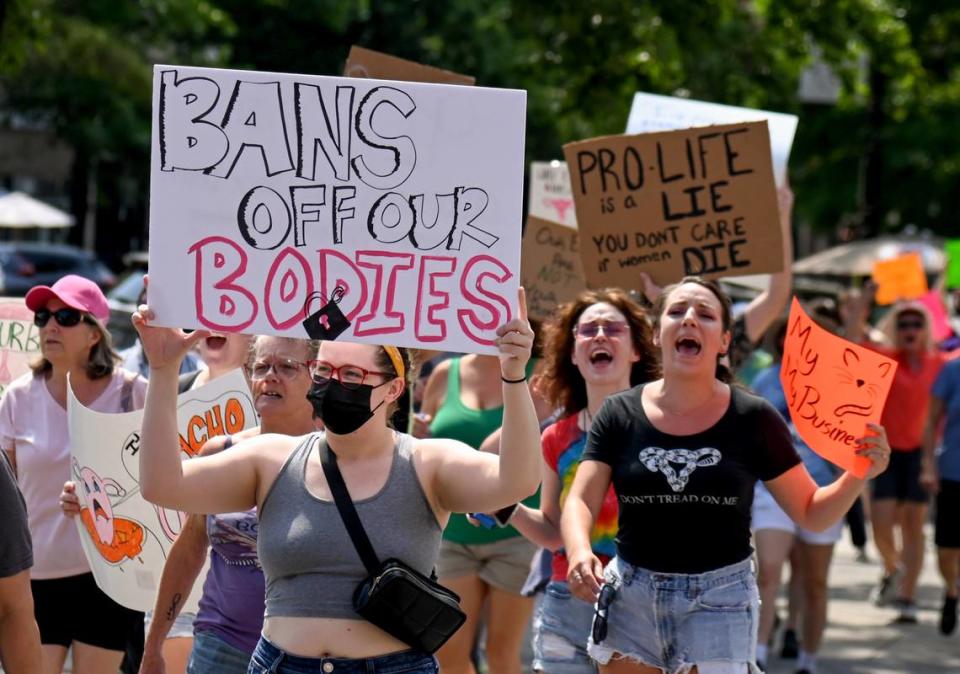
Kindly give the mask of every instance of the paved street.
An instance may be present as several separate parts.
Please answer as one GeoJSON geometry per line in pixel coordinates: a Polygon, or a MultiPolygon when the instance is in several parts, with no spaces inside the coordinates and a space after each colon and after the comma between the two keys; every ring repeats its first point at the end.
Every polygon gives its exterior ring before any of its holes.
{"type": "MultiPolygon", "coordinates": [[[[845,539],[837,548],[830,578],[829,622],[820,657],[819,674],[936,674],[960,672],[960,630],[948,638],[941,636],[937,628],[942,597],[941,582],[936,567],[934,548],[929,544],[919,591],[920,623],[916,625],[892,625],[893,609],[877,608],[866,600],[879,575],[879,565],[876,561],[866,564],[855,562],[853,549],[845,539]]],[[[782,661],[774,655],[768,665],[770,674],[793,674],[795,661],[782,661]]],[[[874,561],[878,557],[872,546],[869,553],[874,561]]],[[[781,616],[785,615],[785,603],[781,599],[781,616]]],[[[778,639],[775,652],[780,652],[778,639]]]]}

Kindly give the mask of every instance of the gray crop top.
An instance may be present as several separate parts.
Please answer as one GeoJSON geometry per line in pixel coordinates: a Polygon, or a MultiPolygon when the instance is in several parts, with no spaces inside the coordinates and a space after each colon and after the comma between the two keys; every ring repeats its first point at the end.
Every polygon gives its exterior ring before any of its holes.
{"type": "MultiPolygon", "coordinates": [[[[306,490],[305,477],[308,457],[319,453],[318,434],[311,434],[290,454],[259,510],[258,556],[266,579],[265,615],[349,619],[362,619],[353,611],[352,596],[355,589],[368,575],[351,541],[334,502],[319,499],[306,490]]],[[[429,577],[436,563],[442,531],[418,480],[412,455],[413,437],[398,433],[391,470],[384,487],[373,496],[354,503],[379,560],[397,558],[429,577]]]]}

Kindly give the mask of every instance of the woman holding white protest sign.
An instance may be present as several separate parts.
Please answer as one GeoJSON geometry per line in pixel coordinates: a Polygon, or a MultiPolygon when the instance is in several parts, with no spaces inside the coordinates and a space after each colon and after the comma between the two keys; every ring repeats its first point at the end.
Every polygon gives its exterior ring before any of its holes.
{"type": "MultiPolygon", "coordinates": [[[[205,583],[199,612],[193,621],[193,645],[186,671],[190,673],[213,671],[224,674],[245,672],[262,627],[264,582],[256,552],[257,513],[253,510],[225,515],[191,515],[170,552],[161,579],[155,614],[167,616],[164,622],[155,620],[147,638],[141,674],[169,672],[159,645],[164,636],[162,627],[179,611],[180,603],[176,598],[189,596],[209,548],[211,565],[205,583]]],[[[313,410],[306,397],[311,384],[308,363],[316,357],[318,343],[289,338],[260,336],[254,342],[253,361],[248,370],[261,426],[230,436],[218,436],[207,441],[199,454],[204,456],[229,448],[244,439],[261,434],[279,433],[296,437],[314,431],[313,410]]]]}
{"type": "MultiPolygon", "coordinates": [[[[608,397],[593,421],[586,448],[564,508],[561,525],[569,562],[568,582],[579,598],[597,601],[588,649],[605,673],[628,674],[683,671],[694,666],[702,674],[738,674],[757,671],[754,656],[757,635],[758,593],[752,567],[750,540],[750,512],[755,481],[762,479],[781,507],[806,529],[823,530],[842,518],[867,482],[848,473],[829,486],[819,488],[801,463],[781,415],[765,401],[727,383],[729,377],[718,361],[730,346],[730,301],[716,284],[690,276],[662,293],[655,310],[654,343],[661,348],[663,379],[608,397]],[[620,508],[616,555],[605,569],[590,547],[589,531],[612,481],[620,508]]],[[[885,470],[890,452],[882,427],[870,425],[869,436],[859,439],[857,453],[870,459],[869,478],[885,470]]]]}
{"type": "Polygon", "coordinates": [[[39,329],[41,357],[29,373],[10,384],[0,404],[0,445],[12,460],[27,506],[35,560],[31,575],[36,617],[40,630],[45,672],[53,674],[61,672],[69,649],[73,650],[72,671],[78,674],[96,674],[118,670],[129,635],[140,630],[144,614],[118,605],[97,587],[85,556],[76,526],[62,515],[57,504],[64,483],[71,475],[71,453],[66,410],[69,384],[80,403],[99,412],[112,413],[130,411],[143,405],[146,383],[142,378],[117,366],[118,360],[105,325],[110,313],[103,292],[90,280],[69,274],[50,286],[36,286],[26,294],[26,306],[34,312],[34,323],[39,329]],[[65,598],[83,611],[64,611],[65,598]]]}
{"type": "MultiPolygon", "coordinates": [[[[262,635],[251,661],[250,672],[363,672],[383,668],[436,673],[436,661],[425,650],[411,649],[391,623],[389,632],[373,624],[387,625],[383,615],[368,611],[360,618],[352,598],[358,586],[383,603],[376,579],[370,578],[337,510],[354,511],[372,544],[376,558],[401,560],[404,577],[420,576],[420,587],[430,587],[428,577],[435,563],[443,524],[451,511],[494,511],[530,495],[537,487],[538,422],[524,377],[533,339],[521,291],[519,317],[496,330],[504,392],[504,448],[499,458],[444,439],[416,440],[387,426],[388,415],[412,373],[406,349],[329,341],[322,342],[317,360],[310,364],[314,382],[308,395],[327,432],[299,438],[267,434],[244,441],[226,452],[181,463],[176,452],[175,397],[178,359],[203,335],[150,326],[155,314],[145,305],[133,317],[152,366],[143,429],[141,468],[143,496],[159,505],[195,512],[219,513],[259,508],[258,552],[266,579],[266,609],[262,635]]],[[[356,522],[348,518],[351,533],[358,535],[356,522]]]]}

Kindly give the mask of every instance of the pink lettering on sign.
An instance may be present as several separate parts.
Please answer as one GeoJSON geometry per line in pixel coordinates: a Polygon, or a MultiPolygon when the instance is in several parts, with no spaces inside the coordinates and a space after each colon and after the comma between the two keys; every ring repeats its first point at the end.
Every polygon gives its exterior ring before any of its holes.
{"type": "Polygon", "coordinates": [[[472,257],[465,266],[460,283],[460,288],[463,295],[470,303],[482,308],[488,313],[489,317],[486,321],[480,319],[476,311],[472,309],[462,309],[458,311],[458,320],[465,334],[476,343],[491,346],[495,344],[494,340],[483,338],[481,331],[495,329],[511,319],[511,309],[509,304],[503,297],[485,288],[484,282],[506,283],[514,275],[503,263],[488,254],[472,257]]]}
{"type": "Polygon", "coordinates": [[[226,237],[214,236],[202,239],[192,246],[188,252],[195,255],[195,298],[197,317],[201,324],[211,330],[240,332],[253,322],[258,312],[258,305],[253,293],[235,282],[245,274],[247,266],[247,255],[240,246],[226,237]],[[216,306],[212,306],[204,298],[209,287],[215,290],[216,306]]]}
{"type": "Polygon", "coordinates": [[[369,305],[367,313],[358,317],[354,332],[355,336],[366,336],[402,332],[405,326],[405,316],[395,308],[395,297],[399,272],[414,268],[414,254],[378,251],[357,251],[356,256],[359,266],[372,271],[374,275],[372,299],[369,305]],[[387,278],[385,294],[383,280],[385,269],[387,278]],[[379,299],[385,295],[386,299],[382,306],[379,299]]]}
{"type": "Polygon", "coordinates": [[[456,268],[457,258],[447,257],[424,256],[421,261],[420,275],[418,284],[419,288],[415,318],[415,333],[418,340],[426,342],[436,342],[441,341],[447,337],[446,323],[437,317],[440,312],[449,308],[450,304],[450,294],[437,288],[437,280],[452,277],[456,268]]]}
{"type": "Polygon", "coordinates": [[[484,254],[473,256],[461,266],[457,257],[361,249],[352,255],[332,249],[320,249],[314,259],[317,268],[293,246],[279,250],[260,289],[247,278],[247,256],[238,244],[222,237],[207,237],[189,248],[196,261],[195,299],[198,319],[208,329],[237,332],[254,323],[261,309],[272,327],[278,330],[292,329],[310,312],[308,300],[318,294],[325,303],[339,286],[344,291],[337,299],[340,310],[353,324],[350,329],[356,338],[404,333],[411,315],[417,340],[429,343],[441,342],[448,337],[451,324],[456,324],[473,343],[491,347],[496,341],[484,336],[512,318],[512,308],[505,296],[512,273],[498,258],[484,254]],[[452,292],[460,293],[460,308],[452,311],[452,292]]]}

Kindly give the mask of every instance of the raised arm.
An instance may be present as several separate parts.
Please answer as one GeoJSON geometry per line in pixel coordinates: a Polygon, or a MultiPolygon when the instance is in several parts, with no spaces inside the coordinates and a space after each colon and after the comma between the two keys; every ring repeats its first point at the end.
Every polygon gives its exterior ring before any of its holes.
{"type": "Polygon", "coordinates": [[[801,527],[817,532],[823,531],[842,519],[860,494],[868,481],[883,472],[889,463],[890,449],[884,428],[876,424],[867,424],[869,435],[858,440],[857,454],[866,457],[872,462],[864,480],[846,471],[832,484],[818,488],[804,466],[799,464],[772,480],[764,483],[784,511],[801,527]]]}
{"type": "Polygon", "coordinates": [[[435,475],[435,490],[439,504],[450,512],[491,512],[519,501],[535,492],[539,483],[540,437],[537,415],[526,381],[526,366],[531,354],[533,332],[527,319],[525,296],[520,288],[518,317],[497,329],[504,404],[500,457],[469,449],[465,445],[447,440],[424,441],[434,447],[433,453],[438,463],[435,475]]]}
{"type": "Polygon", "coordinates": [[[746,333],[752,343],[758,342],[772,323],[781,313],[790,298],[793,278],[792,274],[793,256],[792,233],[792,217],[794,198],[793,192],[787,184],[777,189],[779,213],[779,221],[782,239],[782,255],[783,271],[771,275],[768,288],[750,302],[744,314],[746,333]]]}
{"type": "Polygon", "coordinates": [[[180,362],[187,351],[207,333],[200,331],[187,335],[180,330],[150,326],[155,314],[146,305],[142,305],[132,317],[151,367],[141,432],[140,471],[141,481],[140,486],[143,497],[154,504],[187,512],[202,513],[235,512],[250,509],[256,502],[258,485],[256,467],[260,445],[269,442],[270,436],[263,436],[246,441],[232,451],[182,462],[179,450],[177,418],[177,389],[180,362]]]}
{"type": "Polygon", "coordinates": [[[869,327],[868,322],[870,311],[876,292],[876,285],[868,281],[860,291],[850,293],[843,304],[844,336],[847,340],[856,343],[861,343],[869,337],[869,327]]]}

